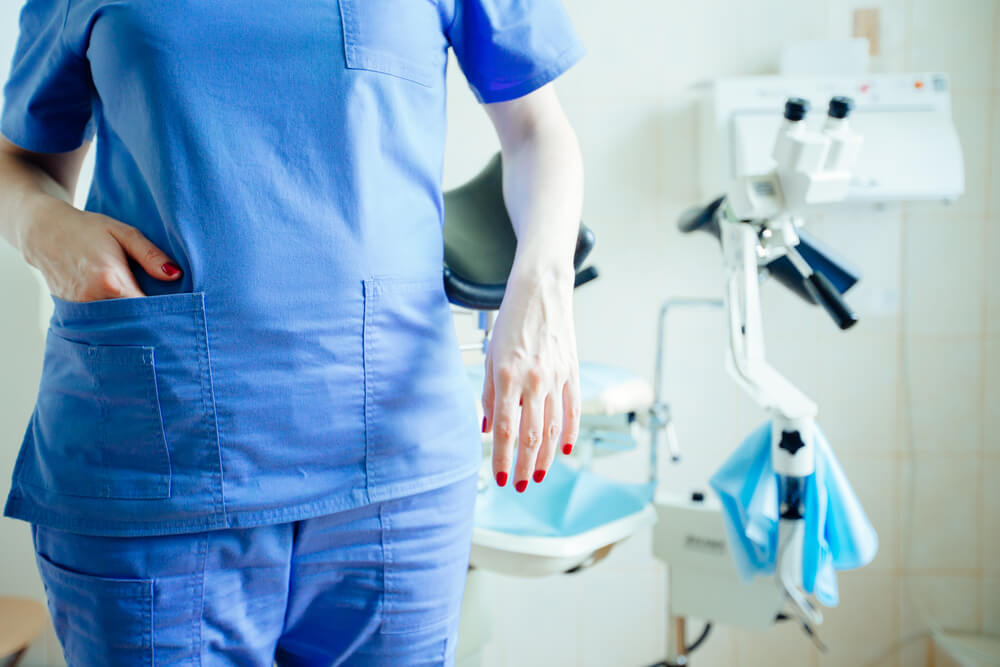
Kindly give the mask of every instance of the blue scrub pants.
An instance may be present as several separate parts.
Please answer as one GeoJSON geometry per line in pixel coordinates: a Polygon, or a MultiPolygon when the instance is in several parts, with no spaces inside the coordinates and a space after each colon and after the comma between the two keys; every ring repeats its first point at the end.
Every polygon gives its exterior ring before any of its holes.
{"type": "Polygon", "coordinates": [[[271,666],[274,660],[278,665],[453,666],[460,610],[469,559],[477,479],[475,475],[443,487],[324,516],[282,524],[152,537],[101,537],[65,532],[35,524],[32,528],[37,562],[45,585],[50,612],[70,667],[133,665],[271,666]]]}

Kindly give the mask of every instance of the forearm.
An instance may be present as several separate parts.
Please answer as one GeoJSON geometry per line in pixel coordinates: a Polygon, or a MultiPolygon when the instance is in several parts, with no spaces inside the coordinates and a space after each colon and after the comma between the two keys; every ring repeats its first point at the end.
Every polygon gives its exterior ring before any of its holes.
{"type": "Polygon", "coordinates": [[[555,109],[503,138],[503,180],[504,198],[518,240],[511,280],[552,280],[571,287],[574,272],[572,260],[581,217],[583,189],[582,159],[576,136],[561,110],[555,109]]]}
{"type": "Polygon", "coordinates": [[[75,184],[75,174],[65,172],[69,162],[78,163],[75,157],[60,157],[60,164],[44,164],[33,160],[25,153],[11,147],[9,142],[4,141],[0,151],[0,235],[23,255],[25,251],[25,240],[33,221],[37,219],[42,209],[55,210],[62,208],[72,208],[71,186],[75,184]]]}

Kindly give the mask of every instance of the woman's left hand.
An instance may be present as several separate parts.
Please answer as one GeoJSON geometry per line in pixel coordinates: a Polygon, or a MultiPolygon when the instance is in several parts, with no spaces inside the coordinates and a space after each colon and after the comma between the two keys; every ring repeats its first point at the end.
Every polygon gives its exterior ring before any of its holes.
{"type": "Polygon", "coordinates": [[[565,455],[570,452],[578,434],[580,411],[579,372],[572,310],[573,268],[544,270],[538,263],[522,262],[520,266],[530,266],[528,270],[520,270],[515,262],[489,343],[485,361],[485,379],[482,397],[484,413],[483,432],[493,431],[493,471],[499,486],[505,486],[512,466],[515,436],[519,445],[513,483],[519,492],[524,492],[530,478],[540,483],[554,458],[557,447],[561,445],[565,455]]]}

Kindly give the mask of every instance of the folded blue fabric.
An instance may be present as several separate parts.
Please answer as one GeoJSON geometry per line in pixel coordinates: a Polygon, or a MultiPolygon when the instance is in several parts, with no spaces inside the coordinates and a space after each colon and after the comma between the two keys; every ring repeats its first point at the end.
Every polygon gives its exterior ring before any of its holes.
{"type": "MultiPolygon", "coordinates": [[[[839,603],[835,571],[857,568],[868,564],[877,553],[878,539],[872,526],[821,430],[816,425],[814,438],[815,472],[806,479],[805,506],[805,535],[802,554],[803,590],[813,594],[827,607],[839,603]]],[[[771,463],[771,423],[767,422],[748,436],[712,477],[709,483],[721,499],[724,522],[735,562],[742,578],[747,581],[759,574],[774,574],[777,556],[779,515],[778,480],[771,463]]]]}
{"type": "Polygon", "coordinates": [[[642,511],[654,499],[655,483],[627,483],[608,479],[585,468],[575,469],[555,458],[543,483],[530,486],[525,494],[516,493],[512,486],[502,488],[492,484],[477,496],[475,512],[476,527],[517,535],[544,537],[567,537],[581,534],[602,525],[642,511]]]}

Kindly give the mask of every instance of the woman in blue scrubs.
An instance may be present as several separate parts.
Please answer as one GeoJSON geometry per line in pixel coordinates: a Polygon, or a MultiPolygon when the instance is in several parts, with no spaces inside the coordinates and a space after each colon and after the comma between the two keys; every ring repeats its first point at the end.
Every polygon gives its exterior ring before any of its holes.
{"type": "Polygon", "coordinates": [[[582,168],[577,142],[549,83],[583,55],[582,48],[558,0],[247,0],[239,3],[94,0],[27,0],[0,121],[0,231],[46,279],[54,301],[37,400],[19,450],[4,514],[30,522],[37,561],[66,660],[72,665],[413,665],[452,665],[469,549],[480,444],[474,398],[469,395],[442,282],[442,169],[445,126],[445,72],[450,48],[497,129],[504,157],[504,194],[520,243],[487,358],[482,431],[493,431],[495,483],[524,492],[530,478],[540,483],[558,448],[569,454],[578,429],[579,398],[572,314],[572,255],[582,198],[582,168]],[[96,167],[84,211],[70,205],[82,160],[96,137],[96,167]]]}

